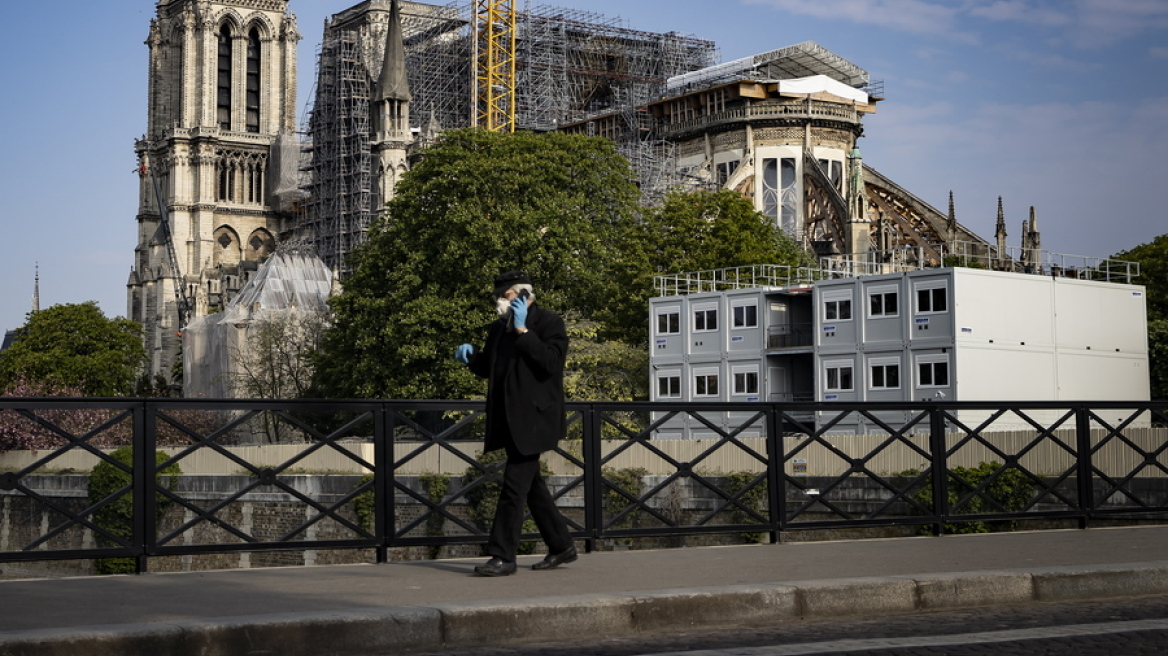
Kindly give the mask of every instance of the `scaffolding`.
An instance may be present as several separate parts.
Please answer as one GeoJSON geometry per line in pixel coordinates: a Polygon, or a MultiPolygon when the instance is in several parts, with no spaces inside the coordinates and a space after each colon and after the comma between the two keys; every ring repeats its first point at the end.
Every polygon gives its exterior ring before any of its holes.
{"type": "MultiPolygon", "coordinates": [[[[635,108],[663,95],[668,78],[710,66],[716,57],[715,43],[676,33],[663,34],[632,30],[618,20],[582,10],[538,6],[516,13],[515,127],[522,130],[548,131],[604,113],[621,112],[631,124],[624,138],[616,139],[618,148],[631,162],[644,187],[661,193],[672,184],[666,178],[674,159],[671,143],[654,139],[635,108]]],[[[348,273],[345,258],[364,237],[375,214],[371,206],[377,181],[373,179],[369,100],[383,60],[390,0],[367,0],[333,16],[327,23],[318,58],[317,85],[305,142],[311,170],[310,200],[303,204],[296,237],[315,244],[322,260],[343,277],[348,273]]],[[[423,143],[439,131],[475,125],[475,45],[473,0],[457,0],[444,6],[402,1],[400,7],[407,74],[411,92],[410,125],[423,143]]]]}
{"type": "Polygon", "coordinates": [[[360,44],[357,33],[346,30],[330,31],[326,29],[318,59],[318,77],[315,103],[309,122],[312,175],[309,188],[310,200],[306,205],[300,229],[300,237],[313,243],[320,258],[334,271],[346,273],[345,258],[363,237],[369,226],[373,193],[370,141],[370,84],[362,61],[360,44]]]}

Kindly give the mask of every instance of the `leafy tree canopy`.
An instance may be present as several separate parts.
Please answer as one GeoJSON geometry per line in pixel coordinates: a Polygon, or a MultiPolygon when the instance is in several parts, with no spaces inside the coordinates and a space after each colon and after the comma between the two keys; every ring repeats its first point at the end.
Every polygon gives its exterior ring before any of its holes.
{"type": "Polygon", "coordinates": [[[731,191],[670,194],[660,208],[642,210],[628,164],[605,139],[559,134],[500,134],[470,129],[446,132],[403,178],[388,206],[387,219],[376,224],[350,262],[354,271],[332,303],[334,318],[315,361],[314,394],[331,397],[459,398],[480,395],[485,386],[451,357],[458,343],[482,344],[486,326],[495,318],[490,298],[493,277],[504,270],[523,269],[532,276],[538,303],[564,314],[574,335],[567,379],[575,397],[644,398],[647,364],[630,355],[636,349],[647,358],[648,300],[653,294],[654,274],[760,264],[808,265],[813,262],[746,199],[731,191]]]}
{"type": "Polygon", "coordinates": [[[1168,320],[1168,233],[1155,238],[1152,242],[1140,245],[1132,249],[1112,255],[1113,259],[1138,262],[1140,266],[1140,276],[1134,281],[1146,287],[1149,320],[1168,320]]]}
{"type": "Polygon", "coordinates": [[[647,308],[649,299],[655,294],[653,277],[658,275],[764,264],[795,266],[815,266],[815,261],[794,239],[775,227],[773,221],[756,210],[750,200],[731,190],[693,192],[677,191],[670,193],[661,206],[647,210],[643,220],[630,238],[622,280],[623,294],[600,317],[609,327],[619,329],[626,339],[639,345],[648,342],[647,308]]]}
{"type": "Polygon", "coordinates": [[[1150,387],[1151,398],[1155,400],[1168,400],[1168,319],[1149,321],[1148,327],[1150,387]]]}
{"type": "Polygon", "coordinates": [[[460,342],[482,343],[486,326],[494,317],[490,298],[494,275],[513,268],[527,271],[535,283],[537,302],[560,312],[574,310],[588,319],[615,290],[614,270],[620,266],[623,240],[636,219],[638,194],[626,162],[605,139],[559,134],[501,134],[469,129],[446,132],[399,183],[386,220],[373,226],[364,245],[352,257],[354,272],[345,282],[343,292],[331,302],[335,315],[316,363],[316,393],[333,397],[456,398],[481,393],[482,384],[451,357],[460,342]]]}
{"type": "Polygon", "coordinates": [[[29,315],[25,326],[18,330],[14,343],[0,355],[0,389],[5,389],[22,380],[76,389],[86,396],[117,396],[129,394],[146,359],[140,325],[124,318],[107,319],[94,301],[79,304],[61,304],[29,315]]]}
{"type": "Polygon", "coordinates": [[[1140,275],[1134,282],[1144,285],[1146,289],[1148,320],[1148,337],[1151,398],[1157,400],[1168,399],[1168,234],[1157,236],[1153,241],[1113,255],[1112,259],[1138,262],[1140,266],[1140,275]]]}

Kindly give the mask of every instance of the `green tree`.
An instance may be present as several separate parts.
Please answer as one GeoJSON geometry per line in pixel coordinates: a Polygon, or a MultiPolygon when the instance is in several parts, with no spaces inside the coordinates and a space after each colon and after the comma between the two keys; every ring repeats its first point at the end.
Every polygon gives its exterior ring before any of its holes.
{"type": "Polygon", "coordinates": [[[366,242],[349,261],[354,271],[331,303],[335,313],[316,359],[315,393],[335,397],[458,398],[482,393],[483,385],[451,357],[456,346],[464,342],[481,344],[486,326],[494,317],[488,300],[493,276],[508,269],[524,269],[535,282],[538,303],[560,312],[572,310],[589,319],[616,291],[615,269],[621,267],[622,245],[637,215],[637,192],[627,163],[608,140],[564,134],[502,134],[470,129],[445,132],[403,179],[388,207],[389,219],[373,225],[366,242]]]}
{"type": "Polygon", "coordinates": [[[597,321],[583,320],[570,314],[566,318],[566,328],[571,344],[565,368],[564,384],[567,400],[596,401],[624,401],[647,400],[648,396],[649,354],[644,345],[636,345],[614,340],[605,340],[600,337],[601,325],[597,321]]]}
{"type": "Polygon", "coordinates": [[[1168,233],[1157,237],[1150,242],[1113,255],[1112,259],[1138,262],[1140,266],[1140,274],[1134,282],[1145,286],[1147,290],[1147,304],[1149,320],[1168,320],[1168,233]]]}
{"type": "Polygon", "coordinates": [[[1151,398],[1158,400],[1168,399],[1168,234],[1157,236],[1153,241],[1113,255],[1111,259],[1139,262],[1141,275],[1134,281],[1145,286],[1147,303],[1149,360],[1151,398]]]}
{"type": "MultiPolygon", "coordinates": [[[[132,474],[104,460],[93,467],[89,480],[87,497],[90,507],[105,503],[92,514],[93,522],[117,537],[127,540],[133,536],[133,515],[132,474]]],[[[182,473],[177,462],[161,468],[170,458],[165,452],[155,452],[155,464],[160,467],[155,472],[155,483],[173,492],[182,473]]],[[[135,573],[136,569],[135,560],[129,557],[96,559],[94,563],[97,574],[135,573]]],[[[109,457],[133,469],[133,448],[127,446],[112,452],[109,457]]],[[[171,498],[161,492],[156,494],[156,521],[161,521],[171,502],[171,498]]],[[[100,547],[113,547],[120,546],[117,541],[99,533],[96,541],[100,547]]]]}
{"type": "Polygon", "coordinates": [[[146,358],[140,325],[123,318],[107,319],[94,301],[79,304],[62,304],[29,314],[26,325],[18,330],[14,344],[0,355],[0,389],[5,389],[19,380],[38,381],[45,384],[79,389],[85,396],[118,396],[132,393],[138,376],[146,358]]]}
{"type": "Polygon", "coordinates": [[[1150,380],[1150,397],[1155,400],[1168,400],[1168,319],[1149,320],[1148,327],[1149,360],[1150,380]]]}
{"type": "Polygon", "coordinates": [[[626,266],[622,271],[622,295],[601,318],[611,328],[619,330],[626,340],[639,345],[648,342],[647,304],[654,293],[653,277],[657,275],[763,264],[794,266],[815,266],[815,261],[795,240],[776,227],[772,221],[756,210],[750,200],[731,190],[685,192],[678,190],[670,193],[661,206],[648,210],[626,249],[626,266]]]}

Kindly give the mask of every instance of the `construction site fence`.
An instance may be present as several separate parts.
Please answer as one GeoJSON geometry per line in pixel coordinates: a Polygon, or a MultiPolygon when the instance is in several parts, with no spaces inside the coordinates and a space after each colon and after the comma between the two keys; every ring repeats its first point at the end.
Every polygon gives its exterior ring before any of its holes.
{"type": "MultiPolygon", "coordinates": [[[[1168,516],[1168,402],[939,402],[912,403],[568,403],[568,438],[543,456],[545,475],[575,537],[589,550],[602,541],[716,534],[766,536],[773,541],[800,530],[906,526],[934,534],[1062,522],[1086,528],[1094,523],[1161,521],[1168,516]]],[[[482,401],[310,401],[3,398],[0,406],[0,562],[127,558],[142,572],[158,557],[243,552],[367,549],[383,563],[393,548],[482,544],[489,530],[489,508],[501,480],[503,459],[481,454],[486,421],[482,401]]]]}

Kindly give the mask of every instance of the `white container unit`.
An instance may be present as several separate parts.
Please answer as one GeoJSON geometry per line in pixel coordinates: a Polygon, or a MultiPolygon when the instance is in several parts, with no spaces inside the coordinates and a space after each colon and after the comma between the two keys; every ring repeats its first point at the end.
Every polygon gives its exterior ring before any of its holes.
{"type": "MultiPolygon", "coordinates": [[[[961,268],[952,268],[821,282],[816,286],[817,370],[816,400],[855,400],[1070,401],[1149,400],[1145,294],[1142,286],[961,268]],[[841,367],[853,353],[856,357],[851,389],[841,385],[841,367]],[[851,321],[841,320],[840,303],[852,298],[851,321]]],[[[966,413],[961,420],[977,421],[978,417],[966,413]]]]}

